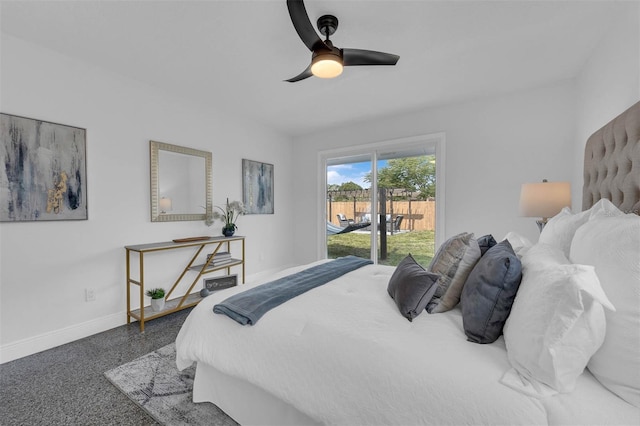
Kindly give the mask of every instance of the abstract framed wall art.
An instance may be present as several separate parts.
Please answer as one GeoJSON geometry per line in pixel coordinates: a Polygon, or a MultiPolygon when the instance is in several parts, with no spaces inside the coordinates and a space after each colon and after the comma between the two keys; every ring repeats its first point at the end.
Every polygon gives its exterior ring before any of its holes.
{"type": "Polygon", "coordinates": [[[243,202],[246,210],[246,214],[274,214],[274,166],[270,164],[244,159],[242,161],[243,185],[243,202]]]}
{"type": "Polygon", "coordinates": [[[12,115],[0,113],[0,163],[3,167],[0,171],[0,222],[73,220],[84,220],[88,219],[86,157],[86,129],[12,115]]]}

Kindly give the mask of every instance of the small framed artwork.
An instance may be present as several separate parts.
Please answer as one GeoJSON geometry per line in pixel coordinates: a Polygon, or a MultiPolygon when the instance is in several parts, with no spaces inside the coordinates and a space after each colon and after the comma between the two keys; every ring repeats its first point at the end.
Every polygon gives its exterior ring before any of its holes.
{"type": "Polygon", "coordinates": [[[0,118],[0,164],[4,171],[5,179],[0,179],[0,222],[76,220],[87,220],[88,212],[87,199],[86,146],[86,129],[1,113],[0,118]]]}
{"type": "Polygon", "coordinates": [[[237,285],[237,274],[229,275],[217,277],[203,279],[203,288],[211,292],[228,288],[233,287],[237,285]]]}
{"type": "Polygon", "coordinates": [[[246,214],[274,214],[274,166],[270,164],[244,159],[242,161],[243,185],[243,202],[246,210],[246,214]]]}

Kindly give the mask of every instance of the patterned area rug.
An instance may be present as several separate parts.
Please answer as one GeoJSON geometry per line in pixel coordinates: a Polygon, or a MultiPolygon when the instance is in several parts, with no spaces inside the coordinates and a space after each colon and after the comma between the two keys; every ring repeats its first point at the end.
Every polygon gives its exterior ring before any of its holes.
{"type": "Polygon", "coordinates": [[[190,367],[182,371],[177,370],[175,362],[175,344],[173,343],[104,373],[107,379],[158,422],[166,426],[183,425],[237,425],[237,423],[212,403],[192,403],[193,382],[195,374],[195,366],[190,367]]]}

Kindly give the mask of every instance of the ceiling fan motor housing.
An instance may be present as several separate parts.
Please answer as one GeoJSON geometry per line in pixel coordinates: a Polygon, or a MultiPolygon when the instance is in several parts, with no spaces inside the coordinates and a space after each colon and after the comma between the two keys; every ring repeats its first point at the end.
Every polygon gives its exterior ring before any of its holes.
{"type": "Polygon", "coordinates": [[[334,46],[330,40],[327,40],[322,47],[319,48],[312,52],[312,60],[319,56],[319,55],[323,56],[328,55],[333,55],[339,58],[342,63],[342,50],[334,46]]]}
{"type": "Polygon", "coordinates": [[[329,36],[334,34],[338,26],[338,20],[336,16],[330,15],[324,15],[317,19],[317,27],[321,34],[322,34],[328,38],[329,36]]]}

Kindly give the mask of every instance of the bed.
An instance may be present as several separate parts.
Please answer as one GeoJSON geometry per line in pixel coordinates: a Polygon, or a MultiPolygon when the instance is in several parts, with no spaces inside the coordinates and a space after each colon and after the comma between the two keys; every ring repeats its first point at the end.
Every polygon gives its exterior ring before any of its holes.
{"type": "MultiPolygon", "coordinates": [[[[407,257],[397,268],[380,265],[366,265],[298,296],[269,311],[252,326],[242,326],[225,315],[213,314],[213,308],[235,295],[260,287],[261,281],[218,292],[204,299],[189,315],[176,340],[178,369],[197,363],[194,402],[211,401],[241,424],[313,425],[318,424],[412,425],[417,424],[640,424],[640,218],[636,214],[640,207],[640,102],[593,135],[585,148],[584,211],[573,214],[567,208],[549,221],[536,245],[512,232],[499,242],[490,235],[479,237],[467,232],[453,237],[441,246],[428,270],[420,269],[407,257]]],[[[269,279],[275,280],[330,261],[325,260],[286,270],[269,279]]]]}

